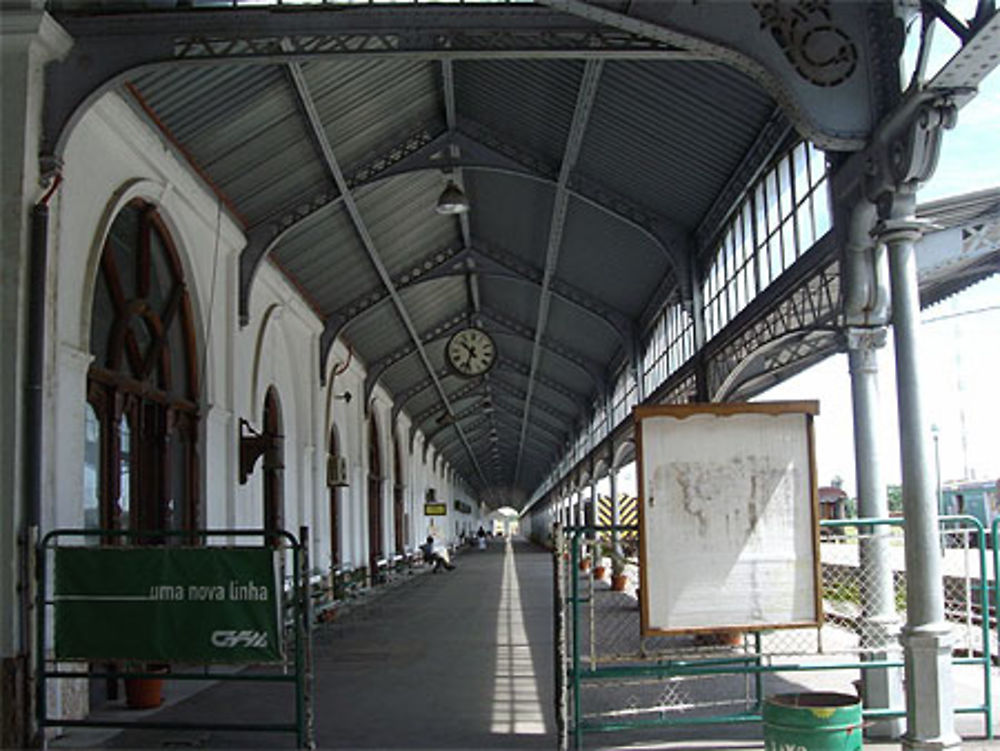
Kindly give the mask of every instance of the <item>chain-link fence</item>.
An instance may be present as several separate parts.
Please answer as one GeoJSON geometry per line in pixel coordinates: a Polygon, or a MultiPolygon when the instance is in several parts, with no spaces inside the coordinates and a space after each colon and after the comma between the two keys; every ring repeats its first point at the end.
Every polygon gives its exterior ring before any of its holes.
{"type": "MultiPolygon", "coordinates": [[[[823,521],[819,546],[819,565],[822,588],[822,623],[817,627],[717,632],[642,637],[640,627],[638,532],[636,526],[572,528],[556,533],[556,576],[564,595],[558,598],[565,624],[566,728],[580,746],[583,733],[657,725],[759,723],[762,698],[775,693],[827,690],[865,694],[865,712],[881,719],[904,716],[900,632],[906,622],[906,570],[901,519],[823,521]],[[897,684],[896,700],[867,696],[864,681],[884,685],[897,684]]],[[[982,671],[982,701],[955,711],[982,712],[991,735],[991,710],[989,692],[991,655],[997,655],[996,630],[991,628],[985,533],[974,517],[943,518],[940,543],[946,616],[952,625],[955,668],[982,671]]]]}

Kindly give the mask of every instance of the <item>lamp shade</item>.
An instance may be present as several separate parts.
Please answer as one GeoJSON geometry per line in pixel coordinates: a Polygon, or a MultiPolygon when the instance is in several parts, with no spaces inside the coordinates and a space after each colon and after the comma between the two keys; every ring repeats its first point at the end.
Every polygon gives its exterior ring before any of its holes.
{"type": "Polygon", "coordinates": [[[436,209],[437,213],[445,215],[454,215],[463,213],[468,211],[470,207],[468,199],[460,188],[454,182],[450,180],[437,200],[436,209]]]}

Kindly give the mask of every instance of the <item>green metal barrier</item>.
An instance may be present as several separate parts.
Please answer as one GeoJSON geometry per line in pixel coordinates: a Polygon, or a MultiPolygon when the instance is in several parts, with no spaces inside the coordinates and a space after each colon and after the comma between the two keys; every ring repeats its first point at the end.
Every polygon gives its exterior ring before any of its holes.
{"type": "MultiPolygon", "coordinates": [[[[36,547],[37,598],[36,717],[40,729],[52,727],[194,730],[295,733],[298,748],[314,748],[308,679],[311,674],[309,641],[311,626],[309,614],[308,569],[308,551],[304,543],[285,530],[160,530],[154,531],[58,529],[45,534],[36,547]],[[143,669],[94,671],[89,668],[89,660],[79,660],[84,667],[79,670],[60,669],[56,657],[49,657],[49,613],[58,603],[48,595],[49,557],[59,555],[59,551],[174,551],[178,550],[209,551],[226,549],[207,546],[187,548],[161,545],[164,541],[175,539],[186,543],[221,538],[254,538],[266,541],[258,545],[244,546],[241,550],[272,550],[268,542],[278,545],[277,555],[288,549],[292,552],[291,588],[287,593],[279,576],[275,578],[277,632],[286,651],[276,671],[266,672],[244,669],[237,672],[222,672],[205,662],[195,670],[165,673],[143,669]],[[121,679],[165,678],[170,681],[200,681],[284,683],[294,688],[294,722],[199,722],[109,719],[66,719],[49,716],[47,698],[50,681],[92,678],[121,679]],[[67,539],[84,540],[88,538],[104,541],[125,539],[135,542],[152,539],[157,545],[91,547],[59,544],[67,539]]],[[[255,632],[222,632],[228,639],[219,638],[219,645],[236,647],[253,642],[255,632]]],[[[129,663],[129,656],[109,654],[100,661],[129,663]]],[[[235,664],[253,664],[247,659],[236,658],[235,664]]],[[[251,590],[238,595],[247,598],[254,596],[251,590]]],[[[210,587],[199,593],[211,596],[210,587]]],[[[199,665],[196,661],[182,660],[187,664],[199,665]]],[[[65,662],[78,661],[66,657],[65,662]]]]}
{"type": "MultiPolygon", "coordinates": [[[[561,625],[557,614],[557,643],[561,632],[569,649],[558,660],[563,669],[557,682],[569,695],[556,703],[569,717],[557,719],[557,726],[565,726],[565,735],[572,737],[572,748],[582,749],[585,734],[664,727],[732,725],[762,722],[763,690],[762,678],[767,674],[837,671],[866,671],[883,668],[903,669],[905,661],[898,659],[843,660],[819,663],[806,661],[774,663],[761,648],[761,632],[755,631],[748,652],[720,658],[672,660],[610,665],[586,664],[582,661],[581,606],[590,602],[581,592],[581,573],[579,569],[582,545],[614,532],[637,531],[635,526],[600,526],[567,527],[560,531],[566,536],[568,544],[557,542],[554,555],[556,575],[564,577],[566,586],[557,588],[557,607],[561,608],[569,622],[561,625]],[[609,682],[648,679],[668,679],[692,676],[745,676],[754,686],[755,700],[750,711],[702,716],[675,716],[637,717],[617,716],[606,719],[584,718],[580,690],[585,686],[609,682]]],[[[969,608],[974,604],[980,608],[981,649],[977,655],[970,647],[967,656],[954,656],[951,664],[983,666],[983,702],[976,704],[955,707],[956,714],[983,714],[987,738],[993,738],[991,689],[990,592],[995,591],[987,576],[984,526],[972,516],[943,516],[940,520],[943,534],[964,535],[970,543],[969,552],[977,557],[980,574],[977,582],[968,582],[969,608]]],[[[904,527],[901,518],[822,521],[821,528],[834,531],[852,528],[867,532],[879,527],[904,527]]],[[[906,716],[902,709],[864,709],[862,715],[868,721],[906,716]]],[[[994,570],[1000,570],[1000,551],[993,547],[994,570]]],[[[993,540],[997,539],[999,519],[993,523],[993,540]]],[[[560,749],[567,746],[560,740],[560,749]]]]}

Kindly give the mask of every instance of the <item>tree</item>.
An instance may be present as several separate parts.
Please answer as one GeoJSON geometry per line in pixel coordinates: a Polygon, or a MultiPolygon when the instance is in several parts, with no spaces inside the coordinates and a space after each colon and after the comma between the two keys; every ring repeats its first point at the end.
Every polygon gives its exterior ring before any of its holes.
{"type": "Polygon", "coordinates": [[[902,490],[901,485],[887,485],[887,493],[889,510],[890,516],[901,516],[903,513],[902,490]]]}

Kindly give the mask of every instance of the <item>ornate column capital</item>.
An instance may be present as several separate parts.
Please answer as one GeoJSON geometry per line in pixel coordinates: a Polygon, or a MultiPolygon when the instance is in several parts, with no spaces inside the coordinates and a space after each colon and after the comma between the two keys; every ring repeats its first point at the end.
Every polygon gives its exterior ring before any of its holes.
{"type": "Polygon", "coordinates": [[[937,165],[943,131],[956,125],[958,109],[950,93],[935,93],[922,92],[914,96],[891,116],[877,132],[868,148],[864,192],[869,199],[877,203],[884,201],[886,194],[903,193],[914,194],[921,183],[926,182],[932,175],[937,165]]]}
{"type": "Polygon", "coordinates": [[[887,328],[883,326],[876,327],[847,327],[844,332],[848,349],[852,350],[873,351],[881,348],[885,346],[887,341],[887,328]]]}

